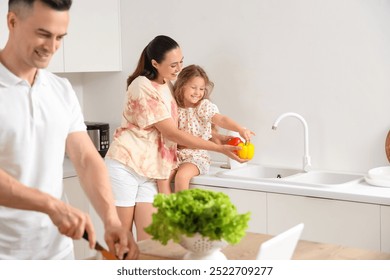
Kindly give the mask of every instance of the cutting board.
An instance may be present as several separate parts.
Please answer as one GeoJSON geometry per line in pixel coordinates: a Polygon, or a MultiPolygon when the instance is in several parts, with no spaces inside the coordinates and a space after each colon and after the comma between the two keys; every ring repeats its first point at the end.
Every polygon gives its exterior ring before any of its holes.
{"type": "Polygon", "coordinates": [[[387,135],[385,146],[385,147],[387,158],[390,164],[390,130],[387,135]]]}

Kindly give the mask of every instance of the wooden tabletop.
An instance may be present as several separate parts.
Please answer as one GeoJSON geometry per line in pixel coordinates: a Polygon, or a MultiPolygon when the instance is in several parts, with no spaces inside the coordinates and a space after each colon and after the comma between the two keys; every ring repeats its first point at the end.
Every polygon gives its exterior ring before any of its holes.
{"type": "MultiPolygon", "coordinates": [[[[377,252],[331,244],[327,244],[300,240],[294,253],[293,259],[300,260],[390,260],[390,254],[377,252]]],[[[187,251],[177,243],[170,242],[165,246],[156,241],[150,240],[145,240],[138,243],[141,254],[139,259],[142,260],[177,260],[182,259],[184,255],[187,251]]],[[[251,233],[247,233],[240,243],[235,245],[230,245],[223,249],[222,251],[229,260],[255,260],[261,243],[273,237],[265,234],[251,233]]]]}

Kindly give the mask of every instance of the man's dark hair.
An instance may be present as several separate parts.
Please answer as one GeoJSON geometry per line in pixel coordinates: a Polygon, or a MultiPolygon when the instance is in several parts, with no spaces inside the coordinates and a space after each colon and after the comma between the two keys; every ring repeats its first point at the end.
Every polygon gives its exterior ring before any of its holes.
{"type": "Polygon", "coordinates": [[[33,4],[37,1],[39,1],[44,4],[53,9],[59,11],[65,11],[69,10],[72,4],[72,0],[9,0],[9,11],[16,9],[18,7],[24,6],[25,7],[32,8],[33,4]]]}

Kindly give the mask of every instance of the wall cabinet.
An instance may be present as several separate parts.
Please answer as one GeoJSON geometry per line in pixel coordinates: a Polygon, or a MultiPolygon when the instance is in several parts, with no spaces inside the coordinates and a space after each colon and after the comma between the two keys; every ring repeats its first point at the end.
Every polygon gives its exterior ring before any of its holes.
{"type": "MultiPolygon", "coordinates": [[[[71,177],[63,179],[64,187],[65,201],[68,201],[69,204],[89,214],[93,223],[98,240],[100,244],[104,244],[104,229],[103,224],[94,209],[91,205],[80,184],[78,177],[71,177]]],[[[83,239],[78,240],[74,240],[74,250],[76,259],[84,259],[96,256],[96,251],[89,248],[89,243],[83,239]]]]}
{"type": "MultiPolygon", "coordinates": [[[[74,1],[70,10],[70,23],[68,29],[68,33],[65,37],[62,45],[53,57],[48,68],[49,71],[60,73],[67,72],[91,72],[120,71],[122,68],[121,47],[120,8],[120,0],[83,0],[81,1],[74,1]]],[[[8,37],[8,29],[6,25],[6,14],[8,10],[8,1],[0,1],[0,48],[3,48],[8,37]]]]}
{"type": "Polygon", "coordinates": [[[390,206],[381,206],[381,251],[388,252],[390,252],[390,206]]]}
{"type": "Polygon", "coordinates": [[[266,206],[266,194],[261,192],[257,192],[251,191],[241,190],[226,188],[213,187],[197,185],[193,185],[192,187],[210,190],[215,191],[222,192],[228,195],[233,204],[236,206],[238,213],[242,214],[247,212],[251,212],[251,218],[248,224],[248,231],[252,232],[261,233],[267,233],[266,222],[267,213],[266,206]]]}
{"type": "Polygon", "coordinates": [[[118,71],[122,70],[121,51],[120,10],[120,0],[84,0],[82,1],[73,1],[70,13],[70,22],[68,30],[68,35],[64,38],[62,47],[58,50],[48,68],[52,72],[87,72],[110,71],[118,71]]]}

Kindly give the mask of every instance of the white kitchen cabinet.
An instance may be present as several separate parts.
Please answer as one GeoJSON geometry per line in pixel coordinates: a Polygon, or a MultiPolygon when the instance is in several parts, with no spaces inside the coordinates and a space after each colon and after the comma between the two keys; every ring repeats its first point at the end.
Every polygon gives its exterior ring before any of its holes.
{"type": "MultiPolygon", "coordinates": [[[[94,226],[97,237],[97,239],[101,244],[105,244],[103,238],[104,232],[104,228],[102,223],[100,219],[91,205],[80,184],[78,177],[69,177],[63,179],[64,186],[65,200],[71,205],[90,215],[92,222],[94,226]]],[[[89,248],[89,243],[83,239],[78,240],[74,240],[75,259],[85,259],[96,255],[96,251],[89,248]]]]}
{"type": "Polygon", "coordinates": [[[247,212],[251,212],[251,217],[249,223],[248,222],[249,227],[247,231],[251,232],[260,233],[267,233],[266,224],[266,194],[261,192],[224,188],[215,187],[198,185],[191,185],[192,188],[199,188],[213,191],[222,192],[226,194],[230,197],[231,202],[235,205],[239,214],[243,214],[247,212]]]}
{"type": "MultiPolygon", "coordinates": [[[[60,73],[81,72],[95,72],[118,71],[122,70],[121,47],[120,8],[120,0],[82,0],[74,1],[70,10],[70,23],[68,29],[68,33],[65,37],[62,45],[53,57],[48,68],[49,71],[60,73]]],[[[8,10],[8,1],[0,1],[0,48],[3,48],[8,37],[8,29],[6,25],[6,14],[8,10]]]]}
{"type": "Polygon", "coordinates": [[[111,71],[118,71],[122,70],[121,53],[120,9],[120,0],[84,0],[82,1],[73,1],[70,13],[70,22],[68,30],[68,35],[64,38],[63,45],[55,55],[48,69],[54,72],[88,72],[111,71]]]}
{"type": "Polygon", "coordinates": [[[381,210],[381,251],[390,253],[390,206],[380,206],[381,210]]]}
{"type": "MultiPolygon", "coordinates": [[[[380,206],[372,204],[350,202],[344,201],[282,194],[268,193],[267,198],[268,213],[267,217],[268,225],[268,234],[275,235],[299,223],[303,222],[305,226],[301,239],[312,241],[337,244],[371,250],[380,251],[381,247],[380,242],[381,238],[380,225],[380,206]]],[[[387,214],[390,216],[390,210],[387,214]]]]}

